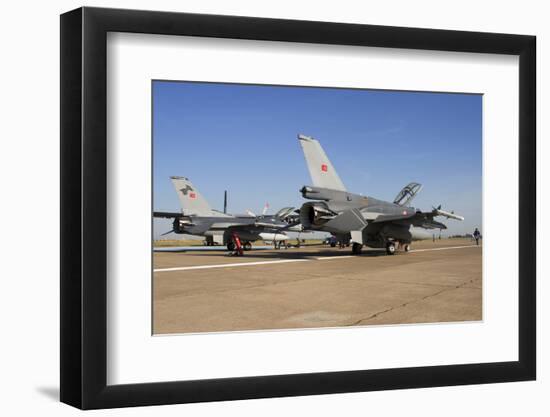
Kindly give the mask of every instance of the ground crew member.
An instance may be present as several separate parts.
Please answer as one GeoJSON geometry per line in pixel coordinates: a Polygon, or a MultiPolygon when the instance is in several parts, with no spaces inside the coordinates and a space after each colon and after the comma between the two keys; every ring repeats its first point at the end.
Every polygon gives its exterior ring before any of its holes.
{"type": "Polygon", "coordinates": [[[473,235],[474,238],[476,242],[476,245],[479,245],[479,240],[481,236],[481,234],[477,227],[475,229],[473,235]]]}

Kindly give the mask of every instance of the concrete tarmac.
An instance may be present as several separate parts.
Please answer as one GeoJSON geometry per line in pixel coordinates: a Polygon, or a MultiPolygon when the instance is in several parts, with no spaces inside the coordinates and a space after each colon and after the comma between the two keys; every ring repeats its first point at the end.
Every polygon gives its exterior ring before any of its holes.
{"type": "Polygon", "coordinates": [[[482,248],[467,239],[444,239],[433,241],[413,242],[412,252],[387,256],[383,250],[365,249],[361,256],[351,256],[351,248],[340,249],[321,246],[283,250],[267,250],[246,252],[244,257],[232,257],[220,252],[202,252],[182,253],[172,252],[154,253],[153,292],[153,333],[161,334],[352,326],[469,321],[482,321],[482,248]]]}

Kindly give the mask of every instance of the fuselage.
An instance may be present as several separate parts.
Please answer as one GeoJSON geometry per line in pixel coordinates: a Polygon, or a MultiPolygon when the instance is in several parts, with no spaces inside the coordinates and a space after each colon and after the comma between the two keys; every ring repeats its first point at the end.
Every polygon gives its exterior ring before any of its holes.
{"type": "Polygon", "coordinates": [[[301,190],[303,197],[314,201],[304,203],[300,209],[300,221],[305,229],[329,232],[337,236],[343,241],[349,240],[351,231],[361,230],[368,245],[374,247],[384,247],[389,238],[405,242],[410,242],[414,239],[423,238],[428,238],[428,234],[420,233],[406,219],[415,215],[417,210],[413,207],[406,207],[390,202],[345,191],[335,190],[311,186],[304,186],[301,190]],[[377,222],[377,219],[387,219],[393,216],[401,218],[391,222],[377,222]]]}
{"type": "Polygon", "coordinates": [[[258,240],[283,241],[289,238],[281,229],[288,224],[271,215],[267,215],[255,217],[249,216],[226,216],[222,217],[212,216],[184,216],[174,219],[173,226],[174,233],[208,237],[219,236],[223,236],[223,242],[226,243],[231,240],[231,236],[234,230],[242,241],[248,241],[252,242],[258,240]]]}
{"type": "Polygon", "coordinates": [[[349,210],[357,210],[361,213],[361,217],[367,221],[374,220],[381,216],[386,216],[395,215],[402,216],[413,215],[417,210],[413,207],[404,207],[394,203],[345,191],[334,190],[310,186],[305,186],[300,190],[304,198],[318,201],[305,203],[300,210],[300,218],[302,225],[306,228],[323,225],[328,223],[340,213],[349,210]]]}

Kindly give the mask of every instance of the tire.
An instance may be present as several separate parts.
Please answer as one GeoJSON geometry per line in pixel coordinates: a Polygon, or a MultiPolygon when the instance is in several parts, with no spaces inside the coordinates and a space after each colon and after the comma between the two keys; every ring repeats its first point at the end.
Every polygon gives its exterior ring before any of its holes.
{"type": "Polygon", "coordinates": [[[363,245],[356,242],[354,242],[352,246],[352,254],[356,255],[360,255],[362,250],[363,245]]]}
{"type": "Polygon", "coordinates": [[[251,250],[252,249],[252,245],[251,242],[245,242],[243,245],[243,249],[247,251],[251,250]]]}
{"type": "Polygon", "coordinates": [[[404,250],[405,252],[409,252],[410,250],[410,244],[405,244],[404,246],[404,250]]]}
{"type": "Polygon", "coordinates": [[[392,242],[391,242],[386,245],[386,251],[388,255],[394,255],[396,251],[396,247],[394,243],[392,242]]]}
{"type": "Polygon", "coordinates": [[[235,245],[233,241],[229,241],[227,244],[227,249],[230,251],[234,251],[235,249],[235,245]]]}
{"type": "Polygon", "coordinates": [[[334,247],[332,248],[336,247],[336,243],[332,242],[331,244],[330,242],[330,247],[334,247]]]}

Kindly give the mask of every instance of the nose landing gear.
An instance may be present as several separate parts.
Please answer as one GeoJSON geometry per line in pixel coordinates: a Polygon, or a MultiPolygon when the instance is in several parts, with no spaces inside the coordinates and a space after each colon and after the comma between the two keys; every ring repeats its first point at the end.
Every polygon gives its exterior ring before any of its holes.
{"type": "Polygon", "coordinates": [[[363,245],[359,243],[355,242],[353,242],[352,249],[352,254],[357,255],[361,254],[362,249],[363,245]]]}

